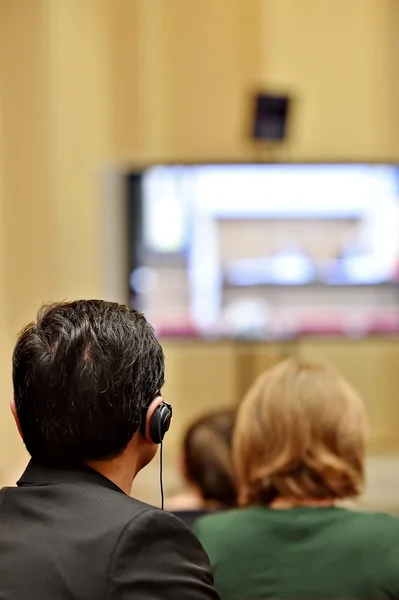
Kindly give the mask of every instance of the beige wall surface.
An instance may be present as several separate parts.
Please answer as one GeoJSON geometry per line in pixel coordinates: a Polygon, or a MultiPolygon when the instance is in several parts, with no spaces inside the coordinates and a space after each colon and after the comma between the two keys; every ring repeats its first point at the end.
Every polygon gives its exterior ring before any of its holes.
{"type": "Polygon", "coordinates": [[[293,122],[292,141],[288,153],[293,158],[346,159],[389,159],[398,148],[392,129],[395,118],[393,86],[396,79],[393,52],[395,36],[393,27],[395,0],[282,0],[265,0],[263,4],[263,51],[265,80],[274,86],[291,91],[296,101],[296,117],[293,122]]]}
{"type": "MultiPolygon", "coordinates": [[[[0,317],[1,321],[0,354],[0,479],[6,477],[12,461],[26,460],[7,412],[10,392],[10,356],[15,335],[42,301],[106,295],[102,274],[101,253],[100,175],[104,168],[154,158],[258,159],[259,155],[246,136],[249,94],[256,88],[289,90],[296,97],[291,142],[281,154],[281,159],[397,159],[399,118],[396,112],[396,76],[399,60],[394,24],[399,22],[395,0],[189,0],[0,0],[0,317]]],[[[182,415],[178,432],[191,414],[190,406],[205,407],[232,395],[234,386],[244,389],[247,377],[263,359],[255,352],[255,363],[247,357],[240,363],[227,347],[209,349],[194,361],[195,348],[167,347],[171,394],[182,415]],[[206,386],[198,372],[212,373],[206,386]],[[221,368],[216,370],[216,354],[221,368]]],[[[363,359],[371,376],[372,371],[381,383],[378,405],[368,400],[378,435],[391,437],[396,385],[390,383],[395,371],[394,352],[388,351],[389,368],[381,357],[374,362],[372,346],[357,359],[335,350],[330,354],[346,372],[354,373],[361,384],[363,359]]],[[[320,353],[314,345],[306,351],[320,353]]]]}

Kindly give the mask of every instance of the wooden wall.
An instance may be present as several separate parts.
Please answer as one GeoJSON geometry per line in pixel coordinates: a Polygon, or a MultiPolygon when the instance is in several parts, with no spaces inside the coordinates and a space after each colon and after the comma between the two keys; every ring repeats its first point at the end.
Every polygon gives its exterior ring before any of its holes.
{"type": "MultiPolygon", "coordinates": [[[[14,336],[43,300],[104,295],[99,199],[101,174],[105,166],[127,164],[137,159],[210,158],[251,158],[257,156],[246,135],[248,94],[258,86],[292,90],[297,100],[289,152],[281,158],[302,159],[350,158],[393,159],[398,157],[397,70],[399,63],[394,23],[398,23],[396,0],[163,0],[0,0],[0,318],[1,322],[0,351],[0,479],[26,458],[7,411],[10,386],[10,358],[14,336]]],[[[237,396],[264,362],[263,351],[243,351],[239,360],[229,345],[203,346],[167,344],[170,393],[179,409],[176,418],[176,435],[195,411],[237,396]]],[[[364,390],[378,436],[389,441],[395,436],[396,400],[396,345],[371,341],[358,346],[304,343],[302,351],[333,358],[364,390]]]]}

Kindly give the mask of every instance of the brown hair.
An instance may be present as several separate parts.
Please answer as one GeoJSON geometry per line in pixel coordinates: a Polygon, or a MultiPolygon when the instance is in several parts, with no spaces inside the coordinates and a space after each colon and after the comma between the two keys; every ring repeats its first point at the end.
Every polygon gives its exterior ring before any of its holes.
{"type": "Polygon", "coordinates": [[[316,500],[341,499],[357,496],[361,490],[364,480],[365,415],[362,401],[354,390],[338,372],[326,366],[301,362],[295,359],[289,359],[266,371],[255,383],[245,397],[238,412],[234,440],[234,459],[238,481],[240,505],[268,504],[278,497],[301,500],[312,499],[316,500]]]}
{"type": "Polygon", "coordinates": [[[228,409],[208,414],[194,422],[187,431],[183,443],[185,467],[186,475],[189,481],[197,486],[204,500],[216,502],[222,506],[229,507],[236,505],[236,491],[232,455],[232,439],[235,416],[235,411],[228,409]]]}

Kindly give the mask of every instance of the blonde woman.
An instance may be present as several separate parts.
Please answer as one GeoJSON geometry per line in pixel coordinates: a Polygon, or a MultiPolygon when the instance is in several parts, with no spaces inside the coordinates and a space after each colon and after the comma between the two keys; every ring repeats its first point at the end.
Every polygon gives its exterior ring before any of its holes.
{"type": "Polygon", "coordinates": [[[305,363],[290,359],[263,374],[250,390],[239,409],[233,443],[234,459],[237,477],[240,509],[200,519],[196,527],[197,534],[208,553],[213,567],[216,586],[223,600],[256,600],[270,598],[284,600],[373,600],[399,597],[399,519],[386,514],[364,514],[338,507],[336,502],[358,496],[364,483],[365,414],[362,402],[351,386],[334,370],[325,366],[305,363]]]}

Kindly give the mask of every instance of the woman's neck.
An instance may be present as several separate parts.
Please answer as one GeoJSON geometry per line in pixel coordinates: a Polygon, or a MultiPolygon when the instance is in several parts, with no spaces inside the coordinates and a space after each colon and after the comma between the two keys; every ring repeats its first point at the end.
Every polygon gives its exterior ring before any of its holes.
{"type": "Polygon", "coordinates": [[[226,509],[226,506],[218,501],[214,500],[203,500],[203,504],[204,510],[214,511],[226,509]]]}
{"type": "Polygon", "coordinates": [[[167,510],[172,511],[186,510],[211,511],[221,510],[221,509],[225,508],[220,502],[211,500],[205,500],[198,489],[194,486],[188,486],[185,491],[173,497],[166,502],[167,510]]]}
{"type": "Polygon", "coordinates": [[[298,507],[327,507],[334,506],[336,502],[334,499],[323,499],[323,500],[307,498],[303,499],[299,499],[287,497],[287,498],[279,497],[269,504],[270,508],[277,509],[286,509],[298,507]]]}

